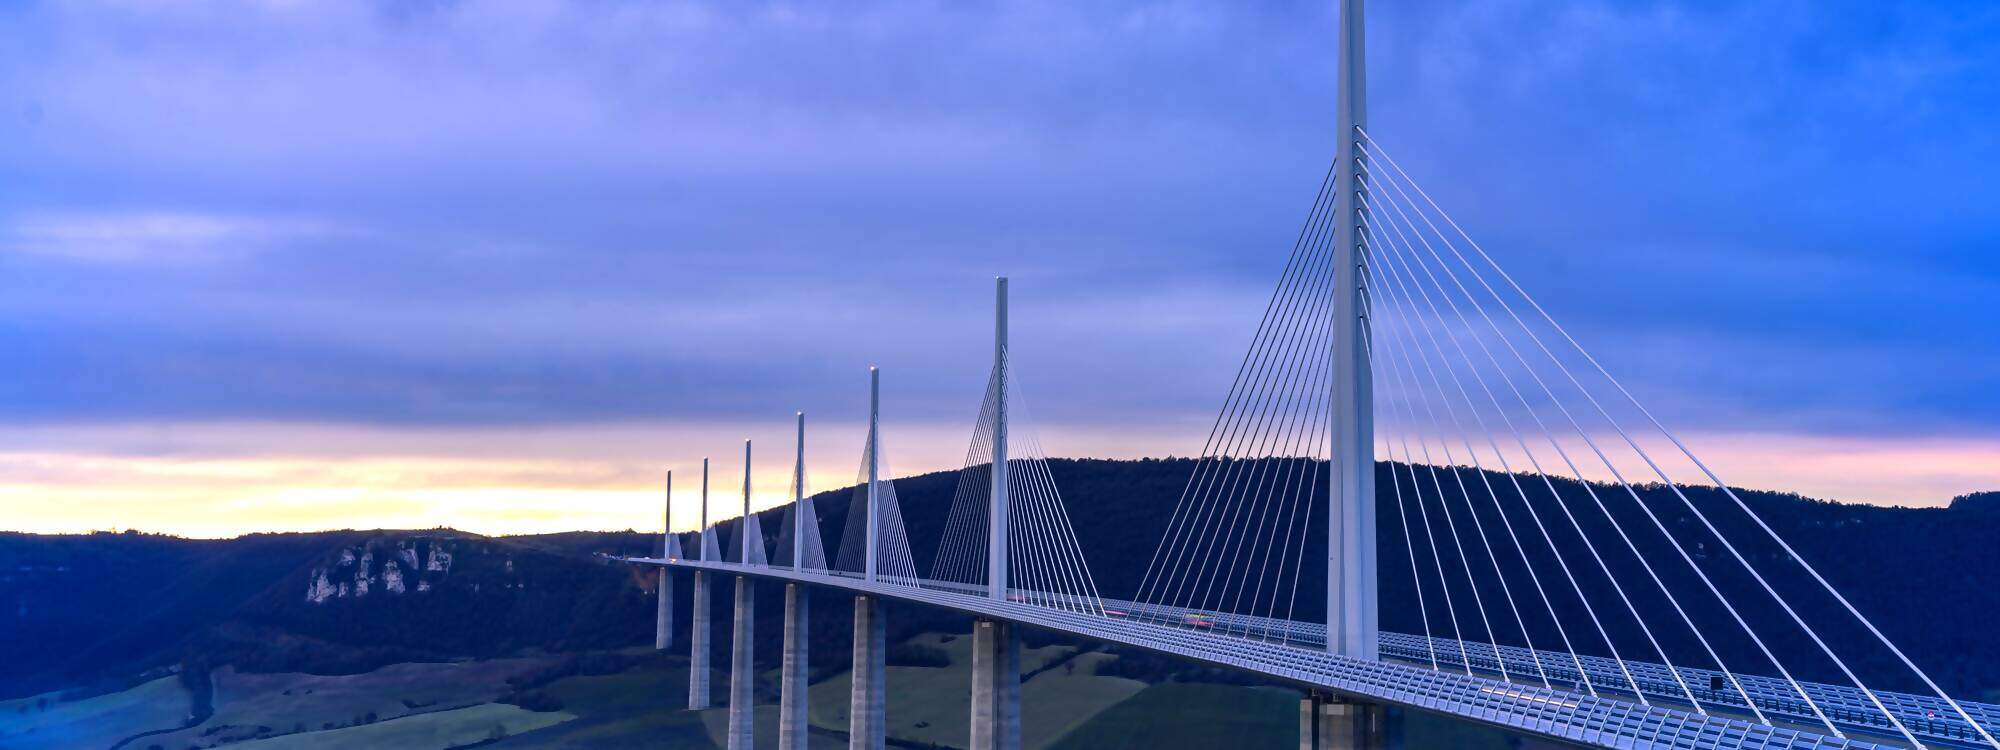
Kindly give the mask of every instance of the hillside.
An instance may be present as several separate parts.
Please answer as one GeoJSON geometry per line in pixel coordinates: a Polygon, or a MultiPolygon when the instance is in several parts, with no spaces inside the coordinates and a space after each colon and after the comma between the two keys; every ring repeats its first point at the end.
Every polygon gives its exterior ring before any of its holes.
{"type": "MultiPolygon", "coordinates": [[[[433,530],[263,534],[213,542],[132,533],[55,536],[0,534],[0,611],[7,637],[0,638],[0,698],[60,689],[123,687],[145,672],[182,665],[203,670],[228,666],[246,672],[357,673],[401,662],[622,648],[651,642],[651,574],[598,559],[593,553],[633,554],[657,549],[658,536],[633,532],[587,532],[500,538],[433,530]]],[[[2000,512],[1991,494],[1966,497],[1949,509],[1910,509],[1847,505],[1776,493],[1744,492],[1743,497],[1932,674],[1956,691],[1979,695],[2000,686],[2000,653],[1985,635],[2000,607],[2000,590],[1987,584],[2000,572],[2000,512]]],[[[1051,462],[1097,583],[1108,596],[1128,596],[1137,586],[1193,466],[1190,460],[1056,460],[1051,462]]],[[[918,561],[930,560],[957,480],[952,472],[896,480],[918,561]]],[[[1384,497],[1381,512],[1384,628],[1420,630],[1393,498],[1384,497]]],[[[845,670],[848,613],[837,595],[821,594],[814,614],[815,673],[823,675],[845,670]]],[[[918,607],[896,607],[891,612],[892,639],[960,627],[962,618],[918,607]]],[[[760,587],[759,660],[776,659],[779,586],[760,587]]],[[[853,492],[839,489],[816,497],[828,545],[837,544],[853,492]]],[[[1664,487],[1649,487],[1641,495],[1681,535],[1695,523],[1664,487]]],[[[1719,492],[1688,490],[1691,499],[1725,526],[1743,523],[1719,492]]],[[[1780,575],[1773,584],[1799,597],[1807,616],[1831,619],[1832,605],[1780,575]]],[[[1725,559],[1713,554],[1702,561],[1733,596],[1755,599],[1747,578],[1727,575],[1725,559]]],[[[1813,663],[1801,638],[1779,645],[1787,657],[1813,663]]],[[[783,510],[766,511],[762,526],[775,544],[783,510]]],[[[1635,503],[1610,503],[1623,522],[1641,523],[1635,503]]],[[[1612,622],[1621,646],[1641,636],[1628,623],[1612,622]]],[[[1640,540],[1650,560],[1672,555],[1661,542],[1640,540]]],[[[1889,673],[1886,657],[1873,656],[1859,664],[1872,673],[1889,673]]],[[[1309,618],[1321,605],[1306,592],[1296,611],[1309,618]]],[[[1558,489],[1582,504],[1584,486],[1561,482],[1558,489]]],[[[1662,632],[1671,650],[1689,647],[1683,634],[1662,632]]],[[[1836,643],[1860,642],[1861,634],[1832,629],[1836,643]]],[[[1752,548],[1753,559],[1772,560],[1773,549],[1752,548]]],[[[716,597],[720,622],[729,599],[725,589],[716,597]]],[[[676,587],[685,614],[689,586],[676,587]]],[[[1782,615],[1751,609],[1753,618],[1782,615]]],[[[1595,597],[1603,584],[1585,580],[1595,597]]]]}
{"type": "Polygon", "coordinates": [[[200,669],[230,665],[253,671],[358,672],[397,662],[492,656],[531,649],[572,650],[627,645],[650,634],[651,602],[630,571],[513,542],[446,530],[259,534],[219,542],[130,533],[65,536],[0,534],[0,603],[4,603],[8,636],[0,639],[0,698],[58,689],[95,690],[118,688],[140,673],[182,665],[200,669]]]}

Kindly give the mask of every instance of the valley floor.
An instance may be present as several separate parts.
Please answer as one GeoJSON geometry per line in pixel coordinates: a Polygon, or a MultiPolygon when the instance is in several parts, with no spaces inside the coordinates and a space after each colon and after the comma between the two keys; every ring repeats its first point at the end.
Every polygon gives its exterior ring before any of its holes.
{"type": "MultiPolygon", "coordinates": [[[[720,748],[728,710],[686,711],[686,660],[635,650],[594,656],[595,669],[578,670],[575,654],[439,664],[399,664],[360,675],[247,674],[224,668],[213,673],[213,716],[188,728],[189,695],[173,675],[107,695],[65,702],[50,694],[0,703],[0,749],[70,748],[320,750],[395,747],[413,750],[603,748],[720,748]]],[[[1178,682],[1152,684],[1099,672],[1121,658],[1115,654],[1055,644],[1023,652],[1023,748],[1297,748],[1299,694],[1286,689],[1178,682]]],[[[918,748],[961,748],[967,744],[969,637],[926,632],[907,643],[944,658],[935,666],[889,667],[891,745],[918,748]]],[[[842,672],[816,681],[809,691],[812,746],[831,749],[846,747],[848,675],[842,672]]],[[[1510,747],[1498,733],[1412,717],[1407,735],[1411,747],[1510,747]]],[[[775,698],[757,708],[759,747],[776,742],[775,698]]],[[[760,675],[760,695],[774,696],[777,674],[760,675]]],[[[718,671],[711,680],[720,703],[728,674],[718,671]]]]}

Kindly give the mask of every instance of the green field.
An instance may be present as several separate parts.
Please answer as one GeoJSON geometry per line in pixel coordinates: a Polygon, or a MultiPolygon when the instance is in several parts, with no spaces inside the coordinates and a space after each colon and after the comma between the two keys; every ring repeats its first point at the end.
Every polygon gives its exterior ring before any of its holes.
{"type": "Polygon", "coordinates": [[[547,657],[443,663],[400,663],[362,674],[330,676],[293,673],[260,674],[240,673],[226,667],[212,673],[215,716],[197,727],[144,739],[139,748],[155,744],[168,748],[206,747],[298,733],[313,733],[490,703],[508,693],[506,679],[544,666],[554,661],[547,657]]]}
{"type": "MultiPolygon", "coordinates": [[[[755,724],[755,746],[760,750],[768,749],[773,750],[777,747],[777,729],[779,705],[757,705],[753,716],[755,724]]],[[[700,712],[708,740],[718,748],[726,747],[726,735],[729,711],[725,708],[700,712]]],[[[811,750],[845,750],[848,746],[848,741],[844,734],[827,731],[813,731],[808,733],[808,745],[811,750]]]]}
{"type": "MultiPolygon", "coordinates": [[[[1288,689],[1239,687],[1194,683],[1166,683],[1147,687],[1136,696],[1096,715],[1051,746],[1057,750],[1082,750],[1123,747],[1154,748],[1296,748],[1299,742],[1300,694],[1288,689]]],[[[1403,719],[1404,747],[1464,750],[1555,750],[1559,745],[1513,737],[1499,730],[1420,712],[1407,712],[1403,719]]]]}
{"type": "Polygon", "coordinates": [[[373,748],[445,748],[463,746],[531,731],[574,719],[574,715],[564,712],[530,712],[511,705],[488,703],[470,707],[422,714],[341,729],[305,733],[239,743],[231,746],[256,750],[369,750],[373,748]]]}
{"type": "MultiPolygon", "coordinates": [[[[911,638],[910,643],[939,648],[950,657],[947,667],[889,667],[886,671],[890,702],[886,712],[887,733],[891,738],[950,747],[965,747],[969,740],[970,676],[970,637],[931,633],[911,638]]],[[[1095,675],[1096,663],[1113,657],[1099,653],[1080,654],[1071,646],[1050,646],[1022,650],[1022,672],[1032,673],[1054,663],[1058,665],[1028,679],[1022,686],[1021,703],[1024,748],[1042,748],[1081,722],[1139,692],[1145,685],[1133,680],[1095,675]]],[[[850,674],[844,672],[810,686],[809,714],[812,725],[844,733],[848,726],[850,674]]]]}
{"type": "Polygon", "coordinates": [[[573,749],[649,747],[706,748],[711,746],[700,715],[686,710],[688,675],[685,665],[664,669],[636,669],[612,675],[567,677],[552,683],[543,690],[563,704],[563,711],[577,715],[579,719],[495,743],[492,748],[560,748],[573,749]]]}
{"type": "Polygon", "coordinates": [[[122,739],[142,732],[180,726],[187,718],[190,707],[188,695],[179,685],[176,677],[169,676],[144,683],[124,691],[72,702],[60,702],[54,693],[0,702],[0,748],[44,748],[91,747],[107,748],[122,739]]]}
{"type": "Polygon", "coordinates": [[[1096,676],[1097,663],[1116,660],[1116,656],[1103,653],[1084,653],[1076,656],[1069,664],[1046,671],[1027,680],[1021,690],[1022,748],[1038,748],[1052,747],[1059,739],[1096,716],[1143,691],[1148,686],[1139,681],[1118,677],[1096,676]]]}
{"type": "Polygon", "coordinates": [[[1094,716],[1050,746],[1062,750],[1091,750],[1097,748],[1297,748],[1300,694],[1291,690],[1182,683],[1166,683],[1146,687],[1126,700],[1094,716]]]}

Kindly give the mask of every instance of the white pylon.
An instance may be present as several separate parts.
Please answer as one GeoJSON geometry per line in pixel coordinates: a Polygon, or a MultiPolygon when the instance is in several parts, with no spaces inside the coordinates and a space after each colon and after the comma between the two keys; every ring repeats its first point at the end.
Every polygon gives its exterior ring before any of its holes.
{"type": "Polygon", "coordinates": [[[866,496],[866,511],[864,578],[871,582],[877,580],[877,561],[879,514],[880,449],[879,430],[879,368],[870,367],[870,408],[868,442],[868,482],[866,496]]]}
{"type": "Polygon", "coordinates": [[[747,565],[753,562],[752,543],[762,545],[762,539],[752,539],[751,506],[751,455],[752,447],[751,440],[746,438],[744,448],[745,461],[743,487],[743,513],[740,523],[740,533],[741,541],[739,553],[741,563],[747,565]]]}
{"type": "Polygon", "coordinates": [[[988,595],[994,599],[1006,599],[1008,587],[1008,529],[1009,509],[1007,405],[1008,279],[1000,276],[996,281],[994,364],[995,392],[995,414],[992,443],[991,482],[988,527],[988,595]]]}
{"type": "Polygon", "coordinates": [[[1363,288],[1367,248],[1361,230],[1362,205],[1366,192],[1358,138],[1366,123],[1363,0],[1340,0],[1339,83],[1337,110],[1337,206],[1335,226],[1334,379],[1335,428],[1331,437],[1327,578],[1327,649],[1336,654],[1372,660],[1378,656],[1372,377],[1364,341],[1371,331],[1363,288]]]}
{"type": "Polygon", "coordinates": [[[805,497],[804,474],[804,442],[805,420],[804,412],[800,411],[797,415],[797,446],[794,487],[795,493],[793,511],[794,524],[792,531],[793,544],[792,551],[793,570],[803,570],[804,532],[806,509],[804,502],[805,497]]]}

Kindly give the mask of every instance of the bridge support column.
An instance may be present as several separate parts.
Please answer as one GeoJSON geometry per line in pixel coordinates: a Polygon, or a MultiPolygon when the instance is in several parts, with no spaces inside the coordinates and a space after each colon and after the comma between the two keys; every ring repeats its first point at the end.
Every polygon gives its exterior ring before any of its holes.
{"type": "Polygon", "coordinates": [[[789,582],[786,587],[783,654],[781,670],[781,702],[777,744],[781,750],[807,750],[809,592],[799,584],[789,582]]]}
{"type": "Polygon", "coordinates": [[[753,659],[754,639],[754,585],[747,577],[739,576],[735,579],[734,596],[734,625],[733,629],[727,749],[732,750],[753,750],[755,672],[753,659]]]}
{"type": "Polygon", "coordinates": [[[1301,701],[1300,750],[1401,750],[1400,712],[1391,710],[1381,705],[1343,701],[1320,694],[1314,694],[1301,701]]]}
{"type": "Polygon", "coordinates": [[[694,711],[711,707],[709,682],[710,636],[710,623],[709,586],[705,572],[698,570],[693,573],[693,596],[690,647],[690,661],[689,708],[694,711]]]}
{"type": "Polygon", "coordinates": [[[971,747],[975,750],[1018,750],[1020,742],[1019,688],[1020,682],[1021,644],[1018,632],[1012,623],[981,619],[974,623],[972,651],[973,665],[971,708],[971,747]]]}
{"type": "Polygon", "coordinates": [[[886,630],[880,600],[870,596],[856,596],[855,604],[852,678],[849,717],[850,750],[883,750],[885,742],[886,662],[886,630]]]}
{"type": "Polygon", "coordinates": [[[673,598],[672,575],[670,569],[663,566],[658,569],[657,594],[656,631],[655,646],[657,651],[671,648],[673,636],[673,598]]]}

